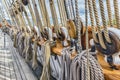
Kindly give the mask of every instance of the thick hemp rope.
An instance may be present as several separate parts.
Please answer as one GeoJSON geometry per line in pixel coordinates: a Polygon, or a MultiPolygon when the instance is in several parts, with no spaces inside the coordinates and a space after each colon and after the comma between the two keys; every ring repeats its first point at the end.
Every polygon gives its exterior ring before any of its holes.
{"type": "Polygon", "coordinates": [[[102,32],[100,27],[100,23],[98,15],[98,13],[96,5],[96,0],[92,0],[94,12],[96,22],[98,31],[98,36],[99,42],[102,48],[105,49],[106,49],[106,47],[103,39],[102,32]]]}
{"type": "Polygon", "coordinates": [[[35,17],[37,22],[37,26],[39,30],[38,29],[39,33],[36,35],[39,35],[40,39],[42,39],[42,37],[41,33],[43,30],[42,24],[39,14],[38,10],[37,5],[35,2],[35,0],[32,0],[33,5],[35,13],[35,17]]]}
{"type": "Polygon", "coordinates": [[[104,9],[103,0],[99,0],[100,9],[101,13],[102,20],[104,29],[104,32],[105,38],[108,43],[111,43],[110,37],[109,36],[107,28],[106,19],[105,20],[106,16],[105,18],[105,13],[104,9]]]}
{"type": "Polygon", "coordinates": [[[67,17],[64,4],[64,0],[60,0],[62,10],[64,23],[64,25],[67,29],[67,17]]]}
{"type": "Polygon", "coordinates": [[[40,9],[41,10],[42,20],[45,28],[47,25],[46,18],[44,8],[43,1],[42,0],[38,0],[40,9]]]}
{"type": "Polygon", "coordinates": [[[53,0],[49,0],[50,4],[50,7],[52,15],[54,26],[55,30],[55,34],[56,32],[58,35],[58,31],[60,30],[60,28],[58,24],[57,13],[56,12],[55,5],[53,0]]]}
{"type": "Polygon", "coordinates": [[[78,0],[75,0],[75,4],[76,14],[76,21],[75,19],[76,23],[76,27],[78,40],[78,54],[82,52],[82,48],[81,39],[81,26],[79,14],[78,4],[78,0]]]}
{"type": "Polygon", "coordinates": [[[96,43],[98,43],[98,38],[97,40],[96,34],[94,22],[94,19],[93,12],[91,0],[88,0],[89,11],[91,23],[92,28],[92,32],[93,38],[96,43]]]}
{"type": "Polygon", "coordinates": [[[111,9],[110,0],[106,0],[107,8],[109,21],[110,26],[113,27],[112,18],[112,14],[111,9]]]}
{"type": "Polygon", "coordinates": [[[85,23],[86,27],[86,46],[87,58],[87,70],[86,68],[87,72],[86,70],[87,74],[87,78],[88,76],[87,80],[90,80],[90,71],[89,58],[89,45],[88,32],[88,2],[89,1],[85,0],[85,15],[86,23],[85,21],[86,25],[85,23]]]}
{"type": "MultiPolygon", "coordinates": [[[[87,51],[85,50],[86,51],[82,51],[82,53],[77,56],[73,59],[71,64],[70,67],[70,80],[104,80],[104,77],[103,72],[101,67],[95,58],[91,55],[89,55],[89,65],[90,73],[90,77],[87,76],[88,69],[87,71],[88,68],[87,67],[88,62],[87,64],[87,51]]],[[[92,54],[91,51],[90,54],[92,54]]]]}
{"type": "Polygon", "coordinates": [[[119,16],[120,18],[119,14],[118,1],[119,0],[113,0],[114,4],[114,9],[116,22],[117,24],[117,28],[119,28],[120,30],[120,21],[119,16]]]}
{"type": "Polygon", "coordinates": [[[50,22],[50,21],[47,9],[45,2],[45,0],[41,0],[41,6],[40,6],[42,9],[44,13],[44,16],[46,21],[45,25],[46,23],[45,27],[48,26],[46,27],[51,27],[50,22]]]}

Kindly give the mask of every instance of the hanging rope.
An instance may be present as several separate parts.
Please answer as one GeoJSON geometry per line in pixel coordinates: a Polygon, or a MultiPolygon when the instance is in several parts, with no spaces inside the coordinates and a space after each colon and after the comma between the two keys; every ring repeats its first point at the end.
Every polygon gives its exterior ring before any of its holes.
{"type": "Polygon", "coordinates": [[[76,28],[77,32],[78,42],[78,54],[82,52],[81,37],[81,27],[79,14],[78,4],[78,0],[75,0],[75,4],[76,14],[76,21],[75,19],[76,23],[76,26],[77,30],[76,28]]]}
{"type": "Polygon", "coordinates": [[[89,12],[91,21],[92,31],[93,38],[96,43],[98,43],[98,38],[97,40],[95,28],[94,25],[95,27],[94,23],[93,12],[91,0],[88,0],[89,12]]]}
{"type": "Polygon", "coordinates": [[[64,1],[65,0],[60,0],[61,2],[61,6],[63,15],[64,25],[67,29],[67,17],[64,4],[65,4],[64,1]]]}
{"type": "Polygon", "coordinates": [[[87,5],[89,4],[87,2],[89,1],[85,0],[85,12],[86,24],[86,46],[87,58],[87,80],[90,80],[90,67],[89,63],[90,65],[89,58],[89,45],[88,32],[88,9],[87,11],[88,7],[87,5]]]}
{"type": "Polygon", "coordinates": [[[50,21],[47,9],[46,5],[45,0],[43,0],[44,8],[45,12],[44,15],[45,13],[45,18],[47,23],[47,27],[51,27],[50,22],[50,21]]]}
{"type": "Polygon", "coordinates": [[[48,27],[52,27],[50,25],[50,21],[49,16],[47,10],[46,3],[45,5],[45,0],[39,0],[39,3],[41,8],[41,12],[44,12],[42,14],[43,20],[45,25],[44,26],[48,27]]]}
{"type": "Polygon", "coordinates": [[[113,27],[112,18],[112,14],[111,9],[110,0],[106,0],[107,8],[109,21],[111,27],[113,27]]]}
{"type": "Polygon", "coordinates": [[[64,0],[64,4],[67,17],[67,19],[71,19],[71,17],[70,14],[71,16],[69,9],[68,8],[68,4],[69,6],[68,0],[64,0]]]}
{"type": "Polygon", "coordinates": [[[50,7],[52,15],[54,26],[55,30],[55,34],[56,32],[57,34],[60,29],[59,24],[58,26],[58,21],[57,14],[55,9],[55,5],[53,0],[49,0],[50,4],[50,7]]]}
{"type": "Polygon", "coordinates": [[[33,5],[35,13],[36,20],[37,22],[37,26],[39,30],[38,32],[40,32],[38,34],[40,38],[41,40],[42,38],[41,33],[43,30],[42,23],[40,19],[39,13],[37,7],[37,3],[36,5],[35,0],[32,0],[33,5]]]}
{"type": "Polygon", "coordinates": [[[111,41],[108,33],[106,21],[105,17],[106,19],[105,14],[103,2],[102,0],[99,0],[100,9],[101,13],[102,20],[104,29],[104,33],[106,41],[109,43],[111,43],[111,41]]]}
{"type": "Polygon", "coordinates": [[[38,0],[41,13],[42,17],[42,20],[45,28],[47,25],[46,18],[45,14],[44,5],[42,0],[38,0]]]}
{"type": "Polygon", "coordinates": [[[74,2],[73,1],[75,0],[71,0],[71,6],[73,13],[74,21],[75,19],[75,11],[74,6],[74,2]]]}
{"type": "Polygon", "coordinates": [[[103,39],[102,32],[100,28],[100,23],[97,10],[96,4],[96,0],[92,0],[93,6],[95,17],[96,23],[98,27],[97,26],[98,30],[98,37],[100,44],[103,49],[106,49],[106,47],[103,39]]]}
{"type": "Polygon", "coordinates": [[[119,13],[118,4],[118,0],[113,0],[114,4],[114,9],[116,22],[117,24],[117,28],[119,28],[120,30],[120,24],[119,13]]]}

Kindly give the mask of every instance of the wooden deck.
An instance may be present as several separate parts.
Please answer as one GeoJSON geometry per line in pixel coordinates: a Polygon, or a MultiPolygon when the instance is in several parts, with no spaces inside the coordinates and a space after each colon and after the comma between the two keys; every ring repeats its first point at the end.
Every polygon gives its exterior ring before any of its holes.
{"type": "Polygon", "coordinates": [[[105,76],[105,80],[120,80],[120,70],[120,66],[116,66],[119,68],[119,70],[114,70],[110,69],[110,68],[107,62],[105,62],[104,58],[99,52],[98,56],[97,54],[98,60],[102,67],[103,68],[103,72],[105,76]]]}
{"type": "Polygon", "coordinates": [[[9,37],[9,36],[6,35],[5,39],[6,45],[4,49],[4,35],[1,31],[0,33],[0,80],[38,80],[33,74],[31,70],[26,63],[24,59],[20,56],[19,55],[15,48],[14,49],[13,44],[9,37]]]}

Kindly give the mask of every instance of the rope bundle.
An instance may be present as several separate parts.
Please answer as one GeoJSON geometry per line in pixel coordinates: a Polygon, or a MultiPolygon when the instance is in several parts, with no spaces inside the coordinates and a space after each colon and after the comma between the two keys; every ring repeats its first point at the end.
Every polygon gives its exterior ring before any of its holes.
{"type": "MultiPolygon", "coordinates": [[[[88,80],[88,77],[89,76],[86,76],[88,71],[87,66],[87,53],[88,52],[84,51],[75,58],[74,59],[71,64],[70,69],[70,80],[88,80]]],[[[89,62],[90,75],[90,79],[89,80],[104,80],[104,76],[102,72],[102,70],[99,64],[96,60],[92,55],[89,55],[89,60],[90,64],[89,62]]]]}

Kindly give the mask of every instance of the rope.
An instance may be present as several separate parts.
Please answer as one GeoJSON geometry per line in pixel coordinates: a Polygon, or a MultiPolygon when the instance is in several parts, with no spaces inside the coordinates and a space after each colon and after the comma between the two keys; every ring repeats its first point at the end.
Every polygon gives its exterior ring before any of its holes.
{"type": "Polygon", "coordinates": [[[118,4],[118,0],[113,0],[114,4],[114,9],[116,22],[117,24],[117,28],[120,28],[120,24],[119,13],[118,4]]]}
{"type": "Polygon", "coordinates": [[[51,27],[50,24],[49,16],[47,10],[46,3],[45,5],[45,0],[41,0],[41,4],[43,5],[40,6],[43,6],[43,10],[46,22],[46,25],[44,26],[51,27]]]}
{"type": "Polygon", "coordinates": [[[75,12],[74,5],[73,1],[75,0],[71,0],[71,5],[73,13],[73,16],[75,20],[75,12]]]}
{"type": "Polygon", "coordinates": [[[100,23],[97,10],[96,4],[96,0],[92,0],[93,6],[95,17],[96,23],[98,27],[97,26],[98,30],[98,36],[100,44],[103,49],[106,49],[106,47],[103,39],[102,32],[100,28],[100,23]]]}
{"type": "Polygon", "coordinates": [[[38,0],[41,12],[42,16],[42,20],[44,24],[44,26],[47,26],[46,18],[45,13],[44,6],[42,2],[44,2],[42,0],[38,0]]]}
{"type": "Polygon", "coordinates": [[[106,19],[105,14],[103,2],[102,0],[99,0],[99,2],[101,14],[103,25],[105,31],[104,32],[105,38],[108,43],[112,43],[111,42],[108,32],[106,22],[106,21],[105,17],[106,19]]]}
{"type": "Polygon", "coordinates": [[[78,2],[78,0],[75,0],[75,4],[76,12],[76,25],[77,29],[75,30],[77,30],[78,42],[78,53],[81,53],[82,51],[81,38],[81,27],[79,15],[78,2]]]}
{"type": "Polygon", "coordinates": [[[98,43],[98,39],[97,39],[95,31],[95,29],[94,25],[95,27],[94,23],[93,12],[91,0],[88,0],[89,12],[91,21],[92,31],[93,38],[96,43],[98,43]]]}
{"type": "Polygon", "coordinates": [[[73,59],[71,64],[70,67],[70,80],[105,80],[104,77],[103,72],[100,65],[99,64],[95,58],[91,55],[89,57],[89,63],[90,73],[90,77],[87,76],[87,71],[88,73],[87,68],[87,63],[88,65],[87,60],[87,51],[86,50],[84,51],[73,59]]]}
{"type": "Polygon", "coordinates": [[[58,24],[57,14],[55,8],[55,6],[53,0],[49,0],[50,4],[50,8],[51,10],[53,21],[55,29],[55,33],[58,33],[58,30],[60,30],[60,28],[58,24]]]}
{"type": "Polygon", "coordinates": [[[71,16],[69,15],[71,15],[69,10],[68,7],[69,6],[68,3],[69,5],[68,0],[64,0],[64,4],[67,17],[67,19],[71,19],[71,16]]]}
{"type": "Polygon", "coordinates": [[[63,15],[64,25],[66,28],[67,26],[67,17],[65,9],[64,2],[65,1],[61,0],[61,6],[63,15]]]}
{"type": "Polygon", "coordinates": [[[110,26],[113,27],[112,21],[112,17],[111,6],[110,8],[111,4],[110,6],[110,0],[106,0],[107,8],[109,21],[110,22],[110,26]]]}
{"type": "Polygon", "coordinates": [[[70,19],[73,19],[74,21],[73,14],[74,10],[73,10],[72,6],[73,7],[72,1],[70,0],[68,0],[70,12],[70,19]]]}
{"type": "Polygon", "coordinates": [[[33,11],[30,3],[28,4],[28,8],[32,17],[33,24],[33,28],[36,24],[37,26],[36,18],[35,20],[35,15],[33,11]]]}
{"type": "Polygon", "coordinates": [[[37,7],[37,3],[36,5],[35,0],[32,0],[33,5],[35,13],[36,20],[37,22],[37,26],[39,30],[39,34],[38,34],[40,38],[41,39],[42,39],[41,32],[43,31],[43,27],[39,27],[42,26],[42,23],[40,19],[39,13],[37,7]]]}
{"type": "Polygon", "coordinates": [[[89,1],[85,0],[85,12],[86,24],[86,46],[87,58],[87,70],[86,68],[87,72],[86,70],[87,74],[87,80],[90,80],[90,71],[89,58],[89,45],[88,32],[88,9],[87,11],[88,7],[87,5],[89,4],[87,2],[89,1]]]}

